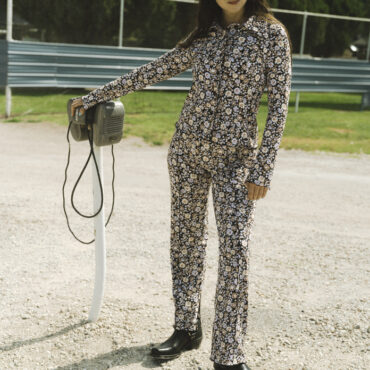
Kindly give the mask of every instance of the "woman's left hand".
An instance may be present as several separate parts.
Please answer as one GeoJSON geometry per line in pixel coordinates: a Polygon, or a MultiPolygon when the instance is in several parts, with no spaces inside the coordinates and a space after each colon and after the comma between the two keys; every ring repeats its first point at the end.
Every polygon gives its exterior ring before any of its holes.
{"type": "Polygon", "coordinates": [[[265,197],[267,193],[268,187],[260,186],[257,185],[253,183],[247,182],[246,181],[244,185],[247,187],[248,191],[248,199],[251,200],[257,200],[265,197]]]}

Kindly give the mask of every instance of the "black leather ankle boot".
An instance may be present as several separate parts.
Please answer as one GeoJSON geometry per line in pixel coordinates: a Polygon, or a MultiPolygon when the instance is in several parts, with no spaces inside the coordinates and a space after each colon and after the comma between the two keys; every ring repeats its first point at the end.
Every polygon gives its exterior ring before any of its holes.
{"type": "Polygon", "coordinates": [[[195,331],[191,331],[181,330],[175,329],[173,333],[167,340],[160,344],[152,348],[150,353],[153,358],[163,360],[170,360],[179,357],[182,352],[190,350],[199,348],[203,337],[202,332],[201,320],[198,318],[197,328],[195,331]]]}

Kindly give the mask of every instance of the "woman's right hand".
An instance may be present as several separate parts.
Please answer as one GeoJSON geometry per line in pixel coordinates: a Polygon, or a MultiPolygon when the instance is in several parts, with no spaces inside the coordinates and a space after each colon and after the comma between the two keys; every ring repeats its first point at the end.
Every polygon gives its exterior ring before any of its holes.
{"type": "Polygon", "coordinates": [[[245,184],[244,184],[247,188],[248,192],[248,196],[247,196],[249,200],[256,200],[264,198],[266,196],[268,189],[268,187],[263,186],[259,186],[253,183],[249,182],[245,182],[245,184]]]}
{"type": "Polygon", "coordinates": [[[79,111],[82,116],[85,112],[85,109],[83,107],[83,102],[81,97],[77,97],[79,98],[74,98],[76,99],[72,101],[71,108],[71,113],[72,117],[74,116],[76,108],[81,107],[79,110],[79,111]]]}

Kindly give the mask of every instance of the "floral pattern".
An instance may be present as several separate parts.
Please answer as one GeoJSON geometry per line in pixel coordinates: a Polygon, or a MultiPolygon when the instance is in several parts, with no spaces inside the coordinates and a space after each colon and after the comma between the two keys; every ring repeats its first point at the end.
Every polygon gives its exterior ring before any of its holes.
{"type": "Polygon", "coordinates": [[[219,254],[218,277],[215,298],[215,314],[212,337],[211,360],[227,365],[245,362],[243,347],[247,327],[248,299],[249,242],[253,223],[256,201],[248,199],[247,181],[270,188],[274,168],[287,117],[291,83],[291,67],[290,44],[285,30],[281,23],[271,23],[252,14],[244,23],[233,23],[224,28],[214,20],[205,37],[195,39],[188,48],[175,47],[154,60],[141,66],[82,97],[85,110],[95,104],[116,98],[172,77],[191,68],[193,76],[192,85],[187,95],[168,150],[167,160],[171,187],[171,242],[170,252],[175,310],[175,329],[195,330],[200,306],[200,296],[204,273],[207,235],[207,198],[211,187],[219,240],[219,254]],[[261,144],[258,149],[258,129],[256,116],[265,87],[268,95],[268,113],[261,144]]]}
{"type": "Polygon", "coordinates": [[[238,150],[248,149],[255,157],[248,181],[271,189],[271,181],[278,151],[282,137],[288,112],[292,70],[289,41],[284,28],[280,23],[271,23],[252,14],[244,24],[232,23],[225,29],[215,21],[209,29],[207,37],[197,39],[187,48],[174,47],[159,57],[100,87],[82,97],[84,109],[87,109],[98,103],[117,98],[170,78],[191,68],[193,75],[193,81],[186,98],[179,118],[176,124],[176,130],[182,133],[185,141],[191,133],[210,142],[234,147],[238,150]],[[257,116],[261,97],[266,87],[268,96],[268,114],[260,148],[258,150],[258,135],[257,116]]]}
{"type": "Polygon", "coordinates": [[[208,195],[211,188],[219,240],[219,253],[218,276],[215,297],[215,316],[213,325],[212,344],[210,359],[219,363],[229,365],[245,362],[243,347],[247,326],[249,253],[248,242],[251,236],[256,200],[249,200],[247,187],[243,184],[248,175],[249,167],[242,153],[234,148],[207,142],[192,136],[190,140],[183,140],[181,135],[175,134],[169,147],[167,158],[171,189],[171,225],[170,252],[173,294],[175,305],[175,329],[195,330],[200,307],[202,284],[204,280],[206,249],[208,237],[208,195]]]}

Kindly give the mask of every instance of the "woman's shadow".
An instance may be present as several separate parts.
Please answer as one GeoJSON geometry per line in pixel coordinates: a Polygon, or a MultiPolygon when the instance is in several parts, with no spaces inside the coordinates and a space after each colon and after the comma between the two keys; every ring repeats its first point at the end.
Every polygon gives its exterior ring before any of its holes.
{"type": "MultiPolygon", "coordinates": [[[[59,366],[54,368],[55,370],[74,369],[108,369],[111,367],[120,365],[125,366],[140,363],[143,368],[152,368],[161,367],[161,362],[153,359],[150,355],[150,351],[151,345],[146,345],[127,347],[123,347],[106,354],[102,354],[90,359],[86,359],[64,366],[59,366]]],[[[0,347],[0,352],[10,351],[24,346],[29,345],[60,336],[88,323],[88,320],[84,319],[77,323],[66,327],[58,331],[41,337],[18,341],[15,341],[11,344],[0,347]]]]}
{"type": "Polygon", "coordinates": [[[152,359],[149,354],[150,350],[150,345],[143,345],[141,346],[123,347],[109,353],[99,355],[90,359],[84,359],[78,362],[72,363],[68,365],[56,367],[55,370],[90,369],[108,369],[117,366],[127,366],[128,369],[130,364],[140,364],[142,368],[154,368],[161,367],[160,361],[152,359]]]}

